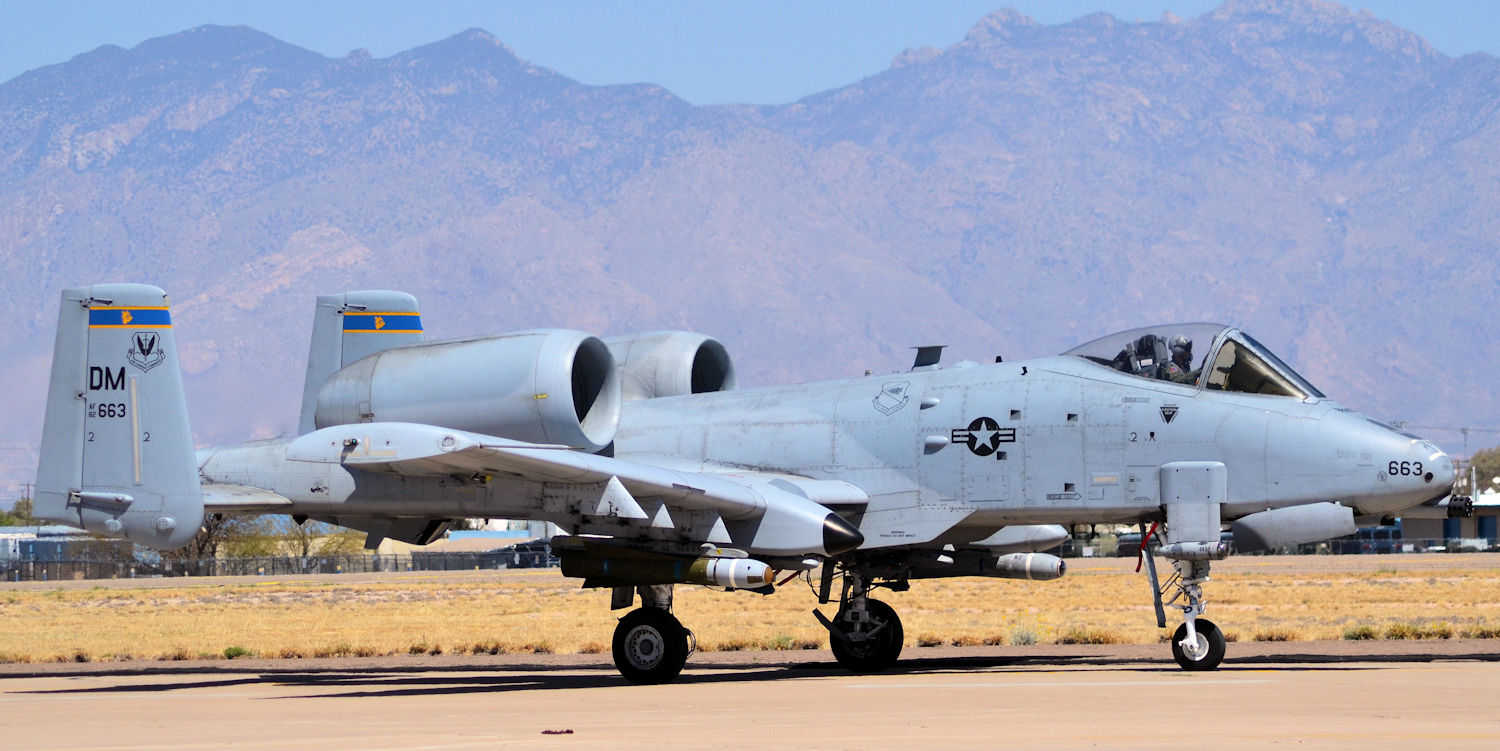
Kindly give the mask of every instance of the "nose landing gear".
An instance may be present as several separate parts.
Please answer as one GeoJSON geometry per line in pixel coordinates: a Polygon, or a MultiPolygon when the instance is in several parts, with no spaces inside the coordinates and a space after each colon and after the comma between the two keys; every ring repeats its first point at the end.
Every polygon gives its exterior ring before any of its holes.
{"type": "Polygon", "coordinates": [[[1209,580],[1209,561],[1182,561],[1173,561],[1176,572],[1167,585],[1178,590],[1166,605],[1174,605],[1181,599],[1184,621],[1176,630],[1172,638],[1173,655],[1177,663],[1185,670],[1212,670],[1220,664],[1226,652],[1226,640],[1221,630],[1211,621],[1202,617],[1204,606],[1201,584],[1209,580]]]}
{"type": "Polygon", "coordinates": [[[1203,617],[1205,603],[1201,584],[1209,582],[1210,560],[1206,558],[1221,559],[1227,554],[1227,546],[1168,546],[1161,551],[1165,555],[1188,555],[1192,557],[1173,559],[1174,573],[1164,586],[1159,584],[1153,554],[1148,548],[1150,537],[1156,531],[1153,525],[1152,532],[1144,534],[1140,554],[1146,567],[1153,595],[1158,627],[1166,628],[1165,607],[1172,606],[1183,610],[1183,623],[1174,631],[1171,642],[1174,659],[1185,670],[1201,671],[1217,669],[1225,656],[1227,639],[1217,625],[1203,617]],[[1162,594],[1169,590],[1175,590],[1171,598],[1163,602],[1162,594]]]}

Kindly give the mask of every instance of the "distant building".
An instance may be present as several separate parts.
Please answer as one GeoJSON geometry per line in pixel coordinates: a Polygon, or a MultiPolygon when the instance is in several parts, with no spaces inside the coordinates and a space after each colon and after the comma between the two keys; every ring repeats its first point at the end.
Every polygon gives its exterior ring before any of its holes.
{"type": "Polygon", "coordinates": [[[1486,539],[1493,548],[1500,536],[1500,494],[1494,487],[1474,496],[1474,514],[1473,518],[1447,519],[1402,519],[1402,532],[1407,540],[1441,540],[1486,539]]]}
{"type": "Polygon", "coordinates": [[[99,539],[77,529],[61,525],[36,526],[0,527],[0,560],[15,561],[47,561],[70,560],[80,557],[85,546],[100,543],[99,539]]]}

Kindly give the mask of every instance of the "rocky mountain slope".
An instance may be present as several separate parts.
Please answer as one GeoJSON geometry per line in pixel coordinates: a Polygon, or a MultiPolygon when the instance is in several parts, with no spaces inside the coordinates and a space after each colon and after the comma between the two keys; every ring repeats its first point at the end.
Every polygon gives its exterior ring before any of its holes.
{"type": "MultiPolygon", "coordinates": [[[[1007,9],[984,18],[952,48],[908,50],[877,76],[782,107],[693,107],[656,86],[587,86],[519,59],[497,39],[477,29],[388,58],[325,58],[247,28],[202,27],[126,49],[105,47],[0,84],[0,252],[4,411],[0,485],[30,480],[60,288],[102,280],[152,281],[173,294],[195,430],[204,444],[294,430],[314,294],[358,288],[400,288],[416,294],[435,337],[556,325],[606,333],[683,327],[717,334],[734,353],[745,386],[904,369],[911,344],[949,343],[950,360],[1048,355],[1111,331],[1168,320],[1221,320],[1248,328],[1332,396],[1373,416],[1431,426],[1500,428],[1493,374],[1500,366],[1493,325],[1500,260],[1500,61],[1484,53],[1449,59],[1406,30],[1322,0],[1233,0],[1198,18],[1129,24],[1102,14],[1048,27],[1007,9]]],[[[1425,430],[1458,451],[1455,433],[1425,430]]]]}

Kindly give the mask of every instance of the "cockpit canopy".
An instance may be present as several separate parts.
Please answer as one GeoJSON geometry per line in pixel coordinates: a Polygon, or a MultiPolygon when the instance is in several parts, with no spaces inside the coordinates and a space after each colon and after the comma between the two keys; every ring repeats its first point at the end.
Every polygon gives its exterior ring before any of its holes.
{"type": "Polygon", "coordinates": [[[1118,333],[1097,339],[1065,352],[1118,371],[1144,378],[1164,380],[1211,390],[1284,396],[1301,399],[1322,398],[1323,394],[1266,348],[1248,335],[1232,327],[1211,323],[1191,323],[1147,327],[1118,333]]]}

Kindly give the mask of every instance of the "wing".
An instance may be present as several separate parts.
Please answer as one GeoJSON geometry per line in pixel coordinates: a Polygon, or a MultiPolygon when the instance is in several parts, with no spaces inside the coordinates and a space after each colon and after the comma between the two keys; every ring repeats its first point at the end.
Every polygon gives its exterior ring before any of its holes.
{"type": "Polygon", "coordinates": [[[718,472],[690,471],[657,464],[583,453],[565,447],[533,444],[428,425],[388,422],[332,426],[296,438],[287,448],[287,460],[339,464],[351,468],[412,476],[467,475],[508,475],[567,490],[575,497],[584,498],[583,513],[657,527],[670,527],[672,510],[713,511],[718,517],[704,542],[743,547],[764,555],[835,555],[858,547],[865,538],[853,525],[824,505],[862,504],[869,499],[858,487],[842,482],[725,469],[718,472]],[[649,514],[643,502],[655,507],[649,514]]]}

